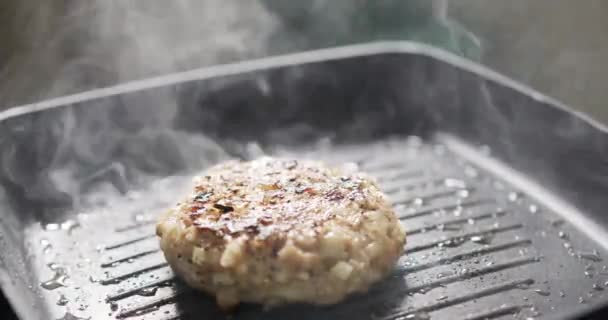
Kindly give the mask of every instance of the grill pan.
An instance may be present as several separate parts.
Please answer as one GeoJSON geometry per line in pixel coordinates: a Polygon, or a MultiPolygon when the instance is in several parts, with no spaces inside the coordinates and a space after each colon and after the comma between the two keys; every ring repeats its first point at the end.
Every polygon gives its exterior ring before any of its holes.
{"type": "Polygon", "coordinates": [[[203,69],[123,85],[20,107],[0,113],[0,204],[1,208],[0,285],[20,319],[224,319],[210,298],[192,291],[173,276],[160,253],[154,233],[154,216],[175,202],[195,172],[226,158],[253,158],[263,154],[322,159],[330,163],[354,162],[377,179],[392,201],[408,233],[406,252],[389,278],[364,293],[332,307],[290,306],[264,311],[253,305],[240,306],[233,319],[564,319],[605,316],[608,299],[608,234],[606,230],[608,135],[602,126],[546,97],[475,64],[428,46],[404,42],[388,42],[342,47],[203,69]]]}

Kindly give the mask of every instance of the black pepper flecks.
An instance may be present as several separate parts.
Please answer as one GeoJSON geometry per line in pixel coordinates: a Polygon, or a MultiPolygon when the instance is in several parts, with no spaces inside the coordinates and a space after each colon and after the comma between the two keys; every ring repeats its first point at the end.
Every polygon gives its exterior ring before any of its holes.
{"type": "Polygon", "coordinates": [[[220,210],[221,213],[225,213],[234,211],[234,207],[220,204],[218,203],[216,203],[212,206],[216,209],[220,210]]]}
{"type": "Polygon", "coordinates": [[[342,199],[345,197],[343,193],[338,190],[335,190],[335,189],[326,193],[325,195],[328,200],[334,201],[342,199]]]}

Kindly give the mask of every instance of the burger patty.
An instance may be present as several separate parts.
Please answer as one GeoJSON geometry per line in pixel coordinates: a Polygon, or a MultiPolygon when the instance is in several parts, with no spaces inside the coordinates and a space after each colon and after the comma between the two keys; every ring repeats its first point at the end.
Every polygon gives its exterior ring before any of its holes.
{"type": "Polygon", "coordinates": [[[219,307],[230,308],[242,302],[257,303],[272,306],[285,303],[335,304],[353,292],[362,292],[389,272],[402,252],[405,241],[405,234],[391,206],[374,181],[360,173],[336,168],[330,168],[319,162],[270,158],[261,158],[250,162],[228,161],[211,168],[203,175],[195,178],[193,192],[183,201],[161,216],[156,228],[165,257],[177,275],[193,287],[216,296],[219,307]]]}

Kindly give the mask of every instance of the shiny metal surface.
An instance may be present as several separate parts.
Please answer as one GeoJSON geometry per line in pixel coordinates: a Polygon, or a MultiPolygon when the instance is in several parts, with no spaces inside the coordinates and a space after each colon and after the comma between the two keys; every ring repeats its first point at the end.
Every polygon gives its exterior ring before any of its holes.
{"type": "Polygon", "coordinates": [[[459,316],[472,319],[511,317],[565,317],[590,310],[606,302],[603,288],[606,227],[608,220],[602,213],[608,205],[606,174],[607,135],[604,127],[555,101],[480,66],[427,46],[399,42],[354,46],[278,57],[176,74],[15,108],[0,114],[2,235],[1,286],[22,319],[60,318],[69,313],[78,317],[167,319],[200,315],[223,317],[209,300],[174,282],[156,247],[151,227],[155,214],[178,194],[180,177],[228,157],[251,157],[261,152],[360,162],[365,169],[376,174],[399,208],[409,234],[408,254],[393,277],[370,292],[331,308],[289,307],[264,313],[252,306],[242,306],[236,316],[244,318],[271,317],[377,317],[390,319],[459,316]],[[151,188],[173,191],[146,196],[151,188]]]}

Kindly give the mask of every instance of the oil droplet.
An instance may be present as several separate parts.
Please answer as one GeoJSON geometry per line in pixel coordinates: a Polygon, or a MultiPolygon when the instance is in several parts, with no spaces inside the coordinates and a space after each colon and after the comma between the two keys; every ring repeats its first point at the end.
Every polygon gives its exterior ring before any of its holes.
{"type": "Polygon", "coordinates": [[[51,279],[41,283],[41,287],[47,290],[52,290],[56,289],[60,287],[66,287],[65,281],[69,278],[65,269],[61,267],[54,263],[51,263],[47,265],[51,270],[55,272],[51,279]]]}
{"type": "Polygon", "coordinates": [[[559,231],[558,234],[559,238],[563,239],[568,240],[569,236],[564,232],[563,231],[559,231]]]}
{"type": "Polygon", "coordinates": [[[527,248],[523,248],[518,250],[519,255],[523,256],[527,255],[529,251],[528,250],[527,248]]]}
{"type": "Polygon", "coordinates": [[[600,284],[596,283],[595,282],[592,286],[593,289],[597,291],[603,291],[604,289],[600,284]]]}
{"type": "Polygon", "coordinates": [[[62,317],[56,320],[89,320],[92,318],[85,318],[76,316],[69,312],[65,312],[67,313],[62,317]]]}
{"type": "Polygon", "coordinates": [[[437,245],[440,248],[444,247],[448,247],[452,248],[457,247],[461,245],[467,241],[463,238],[455,238],[453,239],[449,239],[442,242],[437,245]]]}
{"type": "Polygon", "coordinates": [[[520,194],[517,192],[510,192],[508,195],[508,200],[512,202],[513,202],[517,201],[520,197],[520,194]]]}
{"type": "Polygon", "coordinates": [[[559,291],[559,296],[563,298],[564,297],[566,296],[564,291],[559,291]]]}
{"type": "Polygon", "coordinates": [[[441,296],[435,300],[440,301],[445,300],[449,297],[445,295],[441,296]]]}
{"type": "Polygon", "coordinates": [[[143,296],[149,297],[150,296],[154,296],[156,293],[158,289],[158,287],[151,287],[149,288],[144,288],[138,291],[138,295],[143,296]]]}
{"type": "Polygon", "coordinates": [[[532,306],[530,309],[531,313],[532,311],[532,316],[537,317],[543,315],[535,308],[537,307],[532,306]]]}
{"type": "Polygon", "coordinates": [[[420,312],[416,313],[412,313],[407,315],[402,319],[411,320],[427,320],[431,319],[430,315],[427,313],[423,312],[420,312]]]}
{"type": "Polygon", "coordinates": [[[457,193],[458,196],[462,198],[466,198],[469,197],[470,193],[469,190],[463,189],[464,190],[459,190],[457,193]]]}
{"type": "Polygon", "coordinates": [[[533,204],[532,203],[529,207],[529,211],[533,214],[537,213],[538,211],[539,210],[537,205],[533,204]]]}
{"type": "Polygon", "coordinates": [[[578,302],[581,304],[585,304],[586,302],[586,300],[581,296],[578,297],[578,302]]]}
{"type": "Polygon", "coordinates": [[[462,214],[463,210],[462,206],[457,206],[453,211],[453,215],[456,217],[460,217],[462,214]]]}
{"type": "Polygon", "coordinates": [[[69,301],[62,293],[59,297],[58,301],[55,303],[59,306],[65,306],[69,301]]]}
{"type": "Polygon", "coordinates": [[[438,280],[439,279],[454,275],[454,273],[450,271],[445,271],[447,272],[442,272],[437,275],[438,280]]]}
{"type": "Polygon", "coordinates": [[[467,222],[470,226],[471,225],[475,224],[475,220],[473,219],[468,219],[467,222]]]}
{"type": "Polygon", "coordinates": [[[493,238],[493,236],[489,234],[484,234],[486,235],[480,235],[472,236],[470,239],[472,242],[480,244],[489,244],[492,242],[493,238]]]}
{"type": "Polygon", "coordinates": [[[534,289],[534,292],[542,296],[550,296],[550,292],[542,289],[534,289]]]}
{"type": "Polygon", "coordinates": [[[585,271],[584,274],[587,278],[593,278],[594,274],[590,271],[585,271]]]}
{"type": "Polygon", "coordinates": [[[595,262],[599,262],[603,260],[599,255],[599,252],[595,250],[592,252],[577,252],[576,256],[580,259],[590,260],[591,261],[595,262]]]}

